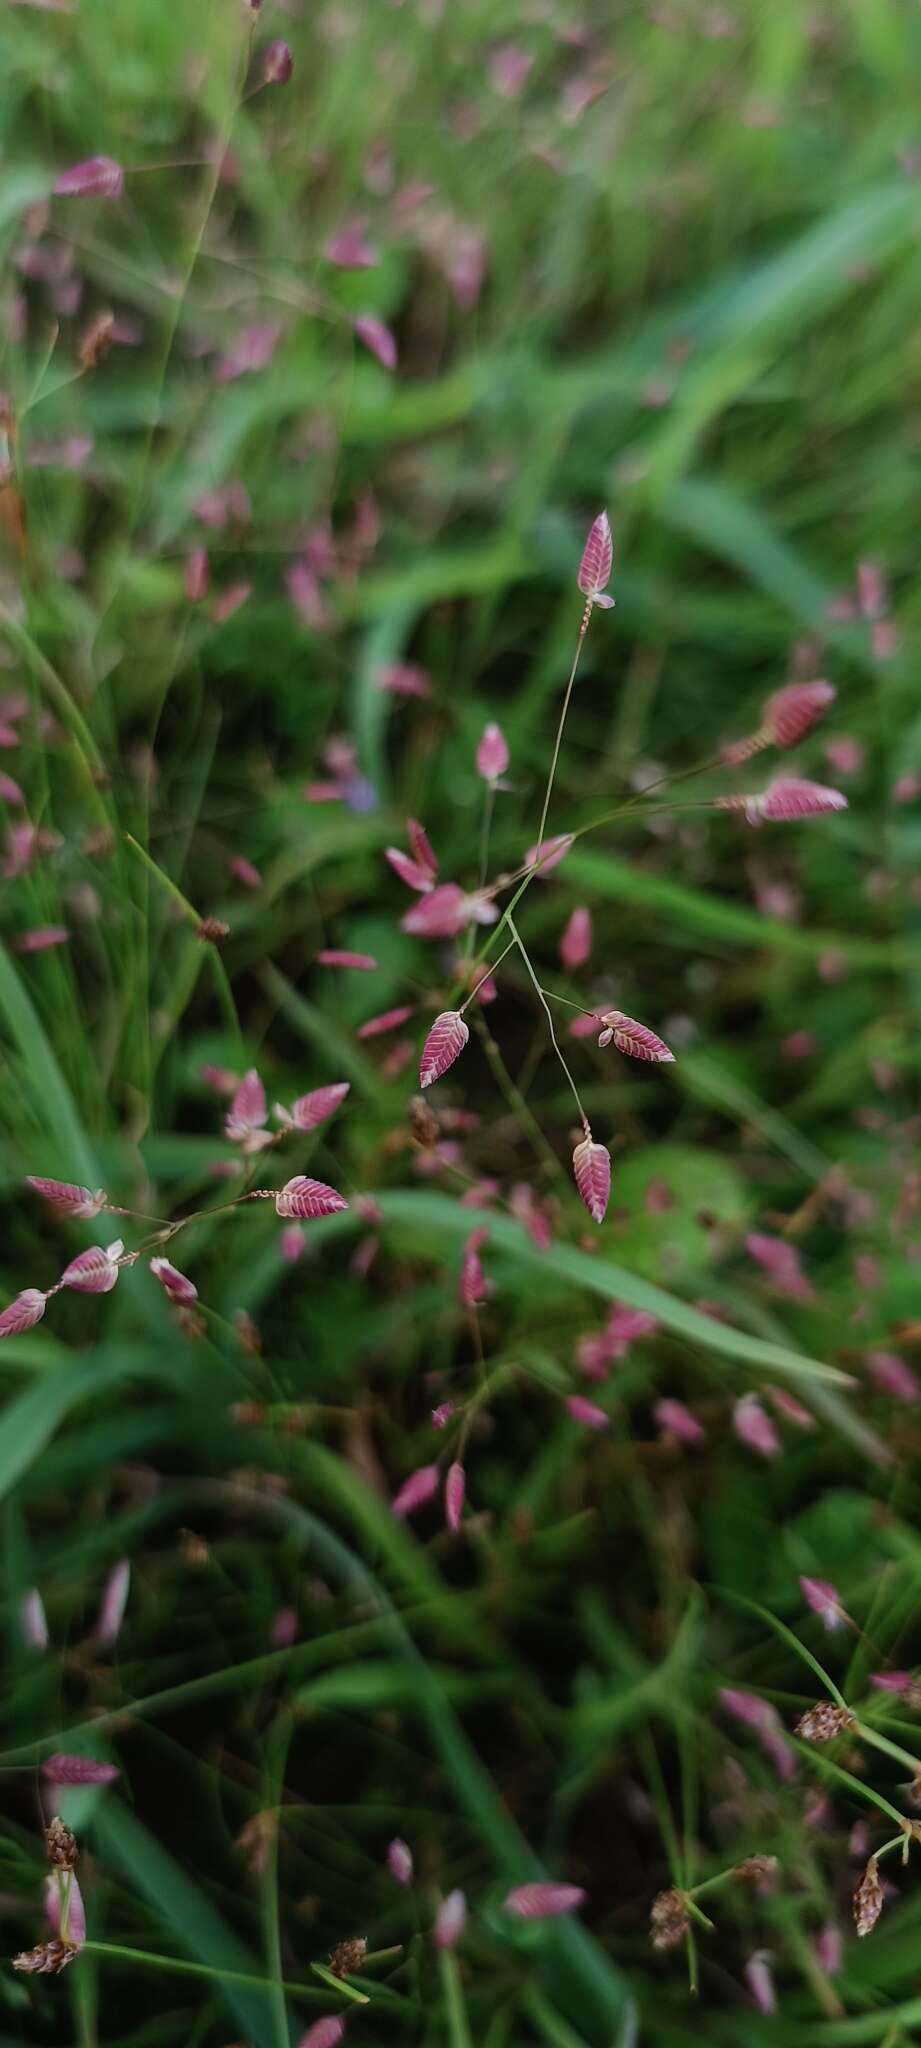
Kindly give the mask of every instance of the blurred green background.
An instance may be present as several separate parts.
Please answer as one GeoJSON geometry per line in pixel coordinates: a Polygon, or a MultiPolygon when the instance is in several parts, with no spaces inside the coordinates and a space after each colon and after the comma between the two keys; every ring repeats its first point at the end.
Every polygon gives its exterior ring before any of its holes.
{"type": "Polygon", "coordinates": [[[175,1246],[202,1308],[183,1324],[140,1261],[104,1300],[67,1293],[1,1351],[5,1822],[0,1885],[7,1952],[42,1939],[42,1758],[59,1749],[113,1758],[115,1786],[70,1794],[92,1945],[60,1979],[0,1973],[0,2043],[287,2048],[323,2013],[343,2013],[350,2041],[476,2048],[680,2048],[701,2036],[730,2047],[918,2040],[920,1892],[909,1864],[872,1940],[853,1939],[848,1893],[909,1797],[912,1703],[870,1686],[870,1674],[920,1663],[917,1450],[921,748],[916,567],[921,441],[921,17],[906,0],[621,0],[415,0],[9,3],[0,21],[0,379],[10,431],[0,455],[0,766],[8,775],[0,906],[4,1302],[114,1234],[116,1219],[66,1221],[21,1185],[27,1173],[106,1188],[113,1203],[160,1218],[213,1208],[242,1187],[220,1082],[257,1066],[271,1103],[348,1080],[338,1117],[280,1156],[341,1189],[351,1206],[286,1245],[270,1204],[196,1222],[175,1246]],[[613,612],[592,619],[560,758],[549,828],[585,834],[521,903],[521,929],[543,981],[574,1004],[640,1016],[674,1047],[674,1067],[643,1067],[557,1029],[615,1179],[606,1225],[590,1236],[569,1175],[575,1116],[524,963],[510,954],[423,1139],[409,1109],[424,1030],[456,984],[455,949],[400,929],[411,899],[383,858],[421,818],[448,882],[514,871],[534,840],[581,603],[574,579],[588,522],[606,504],[614,535],[613,612]],[[824,1689],[804,1649],[900,1752],[789,1744],[787,1773],[718,1695],[741,1688],[792,1722],[824,1689]],[[798,752],[736,771],[719,761],[781,683],[820,675],[838,694],[798,752]],[[844,789],[845,814],[755,830],[711,801],[781,770],[844,789]],[[703,1883],[753,1853],[780,1859],[770,1884],[725,1883],[686,1948],[655,1953],[647,1929],[656,1892],[703,1883]],[[389,1503],[412,1470],[457,1455],[463,1438],[469,1505],[458,1537],[433,1503],[404,1524],[389,1503]],[[586,1889],[579,1915],[522,1926],[501,1905],[509,1886],[551,1875],[586,1889]],[[361,2006],[311,1973],[341,1939],[361,1933],[376,1952],[361,2006]],[[499,720],[512,753],[486,849],[476,747],[486,721],[499,720]],[[613,1304],[650,1312],[657,1325],[583,1376],[613,1304]],[[479,1218],[490,1298],[473,1317],[456,1300],[462,1246],[479,1218]],[[116,1644],[93,1634],[106,1573],[130,1558],[132,1587],[116,1644]],[[439,1897],[459,1886],[471,1916],[458,1949],[438,1955],[430,1932],[439,1897]],[[121,190],[53,192],[60,175],[98,155],[122,167],[121,190]],[[849,1624],[828,1632],[801,1595],[802,1575],[833,1581],[849,1624]],[[804,1281],[786,1285],[745,1246],[752,1232],[791,1246],[804,1281]],[[568,970],[559,941],[574,907],[593,916],[591,960],[568,970]],[[401,1892],[384,1860],[393,1835],[411,1843],[417,1879],[401,1892]],[[681,1400],[704,1434],[682,1446],[656,1413],[681,1400]],[[373,973],[317,965],[326,947],[373,955],[373,973]],[[564,1404],[575,1393],[601,1404],[606,1428],[582,1428],[564,1404]],[[359,1027],[396,1005],[412,1017],[380,1038],[359,1027]],[[47,1613],[47,1646],[22,1621],[33,1588],[47,1613]]]}

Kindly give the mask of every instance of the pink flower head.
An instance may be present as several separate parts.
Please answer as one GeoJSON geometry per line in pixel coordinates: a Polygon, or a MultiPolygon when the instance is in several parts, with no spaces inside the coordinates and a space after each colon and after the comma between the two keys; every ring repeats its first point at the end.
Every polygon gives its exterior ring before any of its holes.
{"type": "Polygon", "coordinates": [[[745,1395],[736,1403],[733,1413],[733,1428],[740,1441],[748,1448],[765,1457],[776,1456],[780,1450],[780,1443],[772,1421],[754,1395],[745,1395]]]}
{"type": "Polygon", "coordinates": [[[54,1934],[60,1936],[64,1920],[62,1890],[66,1886],[67,1915],[66,1920],[67,1940],[75,1948],[83,1947],[86,1939],[85,1910],[80,1887],[75,1874],[72,1870],[60,1885],[56,1872],[49,1874],[45,1881],[45,1911],[54,1934]]]}
{"type": "Polygon", "coordinates": [[[791,777],[780,777],[774,779],[763,793],[743,799],[718,799],[717,803],[725,808],[744,808],[749,823],[757,824],[763,821],[786,821],[843,810],[848,807],[846,795],[836,789],[816,783],[791,777]]]}
{"type": "Polygon", "coordinates": [[[647,1026],[628,1017],[618,1010],[606,1012],[602,1020],[603,1026],[598,1042],[601,1047],[607,1046],[612,1040],[620,1052],[640,1060],[650,1062],[673,1062],[674,1056],[660,1037],[647,1026]]]}
{"type": "Polygon", "coordinates": [[[820,1967],[831,1978],[837,1974],[841,1966],[844,1945],[841,1930],[835,1922],[828,1920],[813,1938],[813,1948],[820,1967]]]}
{"type": "Polygon", "coordinates": [[[26,1176],[26,1184],[46,1199],[77,1218],[90,1219],[98,1215],[107,1202],[107,1195],[101,1188],[94,1192],[85,1187],[36,1176],[26,1176]]]}
{"type": "Polygon", "coordinates": [[[25,797],[20,787],[13,778],[5,773],[0,773],[0,800],[9,805],[16,806],[22,806],[25,802],[25,797]]]}
{"type": "Polygon", "coordinates": [[[83,1756],[64,1753],[54,1753],[44,1761],[41,1767],[43,1777],[54,1785],[62,1786],[105,1785],[114,1781],[119,1775],[119,1770],[114,1764],[83,1756]]]}
{"type": "Polygon", "coordinates": [[[233,381],[243,375],[257,372],[268,365],[277,349],[282,330],[277,324],[264,322],[250,325],[243,329],[226,353],[219,358],[215,374],[219,382],[233,381]]]}
{"type": "Polygon", "coordinates": [[[438,862],[425,829],[419,821],[410,817],[406,822],[407,833],[413,858],[418,867],[426,872],[433,881],[438,873],[438,862]]]}
{"type": "Polygon", "coordinates": [[[348,1207],[347,1201],[332,1187],[317,1180],[303,1176],[295,1176],[275,1196],[276,1213],[283,1218],[313,1219],[345,1211],[348,1207]]]}
{"type": "Polygon", "coordinates": [[[776,1412],[792,1425],[801,1429],[810,1430],[816,1426],[815,1416],[784,1388],[770,1387],[766,1390],[776,1412]]]}
{"type": "Polygon", "coordinates": [[[317,964],[340,969],[352,969],[360,971],[375,971],[379,964],[375,957],[365,953],[341,949],[327,948],[319,951],[315,957],[317,964]]]}
{"type": "Polygon", "coordinates": [[[427,1035],[420,1060],[420,1084],[423,1090],[442,1077],[454,1063],[469,1042],[469,1029],[459,1012],[449,1011],[438,1014],[427,1035]]]}
{"type": "Polygon", "coordinates": [[[581,906],[573,910],[561,937],[559,948],[561,962],[570,971],[576,970],[588,960],[592,947],[592,921],[589,909],[581,906]]]}
{"type": "Polygon", "coordinates": [[[438,1405],[431,1413],[431,1421],[434,1428],[441,1430],[447,1427],[454,1413],[454,1403],[449,1400],[438,1405]]]}
{"type": "Polygon", "coordinates": [[[823,678],[811,681],[794,682],[776,691],[767,701],[762,714],[761,731],[767,743],[783,748],[793,746],[810,731],[836,696],[835,688],[823,678]]]}
{"type": "Polygon", "coordinates": [[[528,868],[535,867],[537,879],[546,879],[565,857],[574,842],[572,834],[561,834],[546,839],[542,845],[535,844],[529,848],[525,856],[524,865],[528,868]]]}
{"type": "Polygon", "coordinates": [[[296,1639],[298,1628],[297,1610],[289,1605],[278,1610],[273,1619],[270,1638],[274,1647],[281,1649],[290,1647],[296,1639]]]}
{"type": "Polygon", "coordinates": [[[258,890],[262,885],[263,877],[258,869],[244,855],[236,854],[230,857],[228,864],[232,875],[243,886],[252,890],[258,890]]]}
{"type": "Polygon", "coordinates": [[[339,2016],[325,2016],[313,2023],[301,2037],[298,2048],[338,2048],[338,2044],[342,2042],[345,2032],[345,2021],[339,2016]]]}
{"type": "Polygon", "coordinates": [[[772,2014],[776,2012],[776,1997],[770,1963],[766,1954],[759,1952],[749,1958],[744,1969],[745,1978],[754,2003],[758,2011],[764,2014],[772,2014]]]}
{"type": "Polygon", "coordinates": [[[313,1130],[333,1114],[344,1100],[350,1089],[349,1082],[322,1086],[296,1099],[289,1111],[280,1104],[276,1104],[275,1113],[280,1125],[304,1133],[313,1130]]]}
{"type": "Polygon", "coordinates": [[[252,583],[244,579],[238,579],[228,585],[215,599],[212,605],[210,615],[214,624],[219,625],[225,622],[246,603],[252,592],[252,583]]]}
{"type": "Polygon", "coordinates": [[[20,1609],[20,1624],[24,1640],[31,1649],[43,1651],[48,1647],[49,1635],[47,1619],[41,1595],[37,1588],[30,1588],[23,1597],[20,1609]]]}
{"type": "Polygon", "coordinates": [[[481,1248],[488,1238],[488,1230],[480,1228],[471,1233],[464,1247],[458,1286],[458,1302],[463,1307],[474,1311],[486,1301],[489,1290],[479,1254],[481,1248]]]}
{"type": "Polygon", "coordinates": [[[161,1284],[171,1301],[178,1305],[190,1305],[198,1299],[198,1290],[194,1283],[167,1259],[163,1257],[153,1257],[150,1261],[150,1272],[161,1284]]]}
{"type": "Polygon", "coordinates": [[[769,1276],[780,1291],[792,1299],[807,1302],[814,1300],[814,1292],[801,1267],[797,1248],[790,1241],[762,1233],[750,1233],[745,1240],[746,1248],[751,1256],[769,1276]]]}
{"type": "Polygon", "coordinates": [[[410,934],[430,939],[457,937],[471,922],[488,924],[496,921],[498,914],[493,904],[479,892],[468,894],[457,884],[449,883],[436,886],[407,911],[401,920],[401,929],[410,934]]]}
{"type": "Polygon", "coordinates": [[[427,672],[416,663],[394,663],[383,666],[377,673],[377,687],[387,693],[408,698],[425,699],[431,697],[431,683],[427,672]]]}
{"type": "Polygon", "coordinates": [[[264,84],[278,85],[287,83],[293,73],[293,56],[289,46],[283,39],[275,39],[267,47],[264,54],[262,72],[264,84]]]}
{"type": "Polygon", "coordinates": [[[225,1134],[232,1142],[240,1143],[248,1155],[263,1148],[272,1139],[263,1129],[267,1121],[267,1107],[264,1087],[257,1071],[253,1068],[248,1071],[234,1093],[225,1121],[225,1134]]]}
{"type": "Polygon", "coordinates": [[[607,1429],[610,1425],[610,1419],[605,1410],[583,1396],[577,1394],[566,1397],[565,1406],[571,1418],[582,1426],[597,1430],[607,1429]]]}
{"type": "Polygon", "coordinates": [[[184,590],[187,600],[192,604],[202,602],[208,592],[210,577],[208,556],[207,551],[202,545],[191,550],[186,559],[184,573],[184,590]]]}
{"type": "Polygon", "coordinates": [[[395,339],[390,329],[373,315],[364,314],[357,317],[353,322],[354,330],[358,338],[388,371],[394,371],[397,366],[397,351],[395,339]]]}
{"type": "Polygon", "coordinates": [[[533,55],[517,44],[504,44],[495,49],[490,56],[489,63],[490,81],[493,88],[501,98],[512,99],[518,96],[534,62],[533,55]]]}
{"type": "Polygon", "coordinates": [[[872,1350],[867,1355],[867,1367],[877,1386],[897,1399],[906,1402],[916,1401],[921,1395],[921,1386],[911,1367],[897,1355],[884,1350],[872,1350]]]}
{"type": "Polygon", "coordinates": [[[529,1183],[520,1182],[514,1184],[509,1193],[508,1203],[511,1213],[523,1224],[537,1249],[543,1251],[548,1250],[553,1241],[552,1214],[541,1203],[529,1183]]]}
{"type": "Polygon", "coordinates": [[[444,1493],[446,1526],[453,1532],[457,1532],[461,1524],[465,1495],[465,1472],[462,1464],[456,1461],[451,1464],[446,1475],[444,1493]]]}
{"type": "Polygon", "coordinates": [[[831,1582],[800,1575],[799,1584],[805,1601],[810,1610],[818,1616],[828,1631],[834,1631],[847,1624],[848,1619],[841,1605],[837,1590],[831,1582]]]}
{"type": "Polygon", "coordinates": [[[433,880],[429,872],[413,861],[411,857],[398,848],[388,847],[384,849],[386,860],[401,881],[408,887],[420,894],[429,894],[433,889],[433,880]]]}
{"type": "Polygon", "coordinates": [[[906,1698],[915,1688],[916,1681],[913,1673],[909,1671],[893,1671],[870,1674],[870,1682],[874,1688],[906,1698]]]}
{"type": "Polygon", "coordinates": [[[585,1137],[575,1146],[573,1154],[573,1168],[577,1189],[585,1207],[594,1221],[599,1224],[603,1221],[609,1199],[611,1182],[611,1162],[607,1147],[593,1140],[590,1130],[586,1129],[585,1137]]]}
{"type": "Polygon", "coordinates": [[[54,193],[59,196],[100,196],[116,198],[121,195],[124,183],[124,173],[121,165],[107,155],[97,155],[74,166],[59,175],[53,186],[54,193]]]}
{"type": "Polygon", "coordinates": [[[432,1464],[415,1470],[405,1481],[392,1501],[392,1512],[401,1520],[427,1503],[437,1491],[439,1484],[439,1471],[437,1465],[432,1464]]]}
{"type": "Polygon", "coordinates": [[[115,1287],[119,1273],[119,1265],[124,1249],[123,1241],[116,1239],[107,1247],[94,1246],[83,1252],[70,1262],[61,1277],[60,1284],[64,1287],[87,1293],[107,1293],[115,1287]]]}
{"type": "Polygon", "coordinates": [[[69,942],[70,934],[68,928],[58,925],[31,928],[22,933],[16,941],[16,950],[23,953],[32,954],[42,952],[69,942]]]}
{"type": "Polygon", "coordinates": [[[462,1890],[456,1889],[451,1891],[439,1906],[435,1919],[433,1931],[436,1944],[440,1950],[453,1950],[462,1935],[466,1924],[467,1914],[466,1900],[462,1890]]]}
{"type": "Polygon", "coordinates": [[[358,1028],[357,1037],[361,1040],[371,1039],[397,1029],[414,1014],[412,1006],[400,1006],[371,1018],[358,1028]]]}
{"type": "Polygon", "coordinates": [[[664,1396],[656,1402],[653,1411],[655,1421],[664,1434],[672,1436],[676,1441],[691,1445],[704,1440],[706,1431],[682,1401],[664,1396]]]}
{"type": "Polygon", "coordinates": [[[577,579],[578,586],[591,604],[597,603],[604,608],[611,608],[614,603],[613,597],[602,595],[609,579],[612,566],[612,537],[607,513],[602,511],[595,519],[588,534],[581,559],[577,579]]]}
{"type": "Polygon", "coordinates": [[[391,1874],[400,1885],[406,1887],[412,1883],[414,1868],[412,1853],[407,1843],[400,1838],[394,1838],[387,1847],[387,1863],[391,1874]]]}
{"type": "Polygon", "coordinates": [[[291,1224],[280,1233],[279,1246],[282,1258],[289,1264],[294,1264],[301,1258],[306,1246],[306,1234],[301,1226],[297,1224],[291,1224]]]}
{"type": "Polygon", "coordinates": [[[507,771],[510,758],[508,745],[500,726],[495,723],[487,723],[476,751],[476,769],[482,779],[494,786],[507,771]]]}
{"type": "Polygon", "coordinates": [[[118,1637],[125,1611],[130,1583],[131,1568],[128,1559],[123,1559],[114,1566],[108,1577],[105,1585],[95,1632],[97,1641],[103,1645],[112,1645],[118,1637]]]}
{"type": "Polygon", "coordinates": [[[350,270],[362,270],[374,267],[378,264],[377,251],[366,241],[364,220],[355,219],[344,223],[326,242],[323,253],[327,261],[339,268],[350,270]]]}
{"type": "Polygon", "coordinates": [[[581,1887],[557,1882],[530,1882],[513,1888],[506,1896],[504,1902],[505,1910],[525,1920],[540,1920],[555,1917],[573,1911],[584,1903],[587,1894],[581,1887]]]}

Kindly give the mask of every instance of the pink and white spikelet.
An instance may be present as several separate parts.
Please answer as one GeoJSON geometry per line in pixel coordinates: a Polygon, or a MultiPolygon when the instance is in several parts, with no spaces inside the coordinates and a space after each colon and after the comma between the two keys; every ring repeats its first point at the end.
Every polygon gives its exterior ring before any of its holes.
{"type": "Polygon", "coordinates": [[[605,609],[613,608],[615,600],[604,592],[612,570],[613,550],[612,536],[607,511],[602,511],[594,520],[587,536],[577,575],[577,586],[587,599],[583,630],[587,629],[588,620],[593,604],[605,609]]]}

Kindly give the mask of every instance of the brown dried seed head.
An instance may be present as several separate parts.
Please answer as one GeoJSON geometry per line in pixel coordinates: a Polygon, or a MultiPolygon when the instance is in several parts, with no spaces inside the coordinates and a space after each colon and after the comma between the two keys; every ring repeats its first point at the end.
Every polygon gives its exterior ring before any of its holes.
{"type": "Polygon", "coordinates": [[[82,366],[89,370],[95,369],[103,361],[111,346],[114,327],[114,316],[110,310],[98,316],[82,335],[79,346],[79,356],[82,366]]]}
{"type": "Polygon", "coordinates": [[[58,1974],[80,1953],[74,1944],[57,1939],[52,1939],[12,1958],[12,1968],[23,1973],[38,1974],[58,1974]]]}
{"type": "Polygon", "coordinates": [[[348,1937],[339,1943],[330,1955],[329,1968],[334,1975],[342,1978],[358,1972],[362,1969],[367,1951],[367,1940],[363,1937],[348,1937]]]}
{"type": "Polygon", "coordinates": [[[735,1875],[738,1880],[756,1885],[770,1884],[777,1877],[780,1867],[778,1858],[772,1855],[754,1854],[738,1864],[735,1869],[735,1875]]]}
{"type": "Polygon", "coordinates": [[[214,917],[207,916],[202,919],[197,926],[196,935],[200,941],[215,944],[219,944],[229,936],[231,928],[229,924],[214,917]]]}
{"type": "Polygon", "coordinates": [[[78,1850],[76,1840],[72,1830],[60,1817],[56,1816],[51,1821],[46,1830],[46,1848],[49,1862],[54,1867],[66,1873],[74,1870],[78,1857],[78,1850]]]}
{"type": "Polygon", "coordinates": [[[884,1901],[883,1889],[878,1876],[878,1866],[876,1856],[871,1856],[853,1896],[853,1916],[858,1937],[863,1937],[873,1930],[880,1915],[884,1901]]]}
{"type": "Polygon", "coordinates": [[[266,1810],[253,1815],[247,1822],[237,1839],[236,1847],[244,1856],[252,1874],[258,1876],[265,1870],[278,1830],[278,1814],[272,1810],[266,1810]]]}
{"type": "Polygon", "coordinates": [[[421,1097],[415,1096],[409,1102],[409,1119],[412,1136],[419,1145],[426,1147],[433,1146],[439,1139],[439,1126],[436,1116],[421,1097]]]}
{"type": "Polygon", "coordinates": [[[650,1916],[651,1939],[653,1947],[659,1950],[668,1950],[678,1945],[684,1938],[689,1926],[689,1916],[684,1895],[676,1887],[659,1893],[653,1903],[650,1916]]]}
{"type": "Polygon", "coordinates": [[[842,1708],[830,1701],[820,1701],[803,1715],[796,1725],[795,1731],[803,1740],[816,1743],[824,1743],[830,1741],[846,1730],[851,1730],[857,1726],[855,1717],[849,1709],[842,1708]]]}

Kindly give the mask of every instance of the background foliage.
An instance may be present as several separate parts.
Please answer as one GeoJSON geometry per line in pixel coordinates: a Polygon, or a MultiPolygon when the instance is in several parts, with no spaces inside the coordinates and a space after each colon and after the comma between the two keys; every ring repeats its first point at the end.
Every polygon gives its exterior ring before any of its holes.
{"type": "Polygon", "coordinates": [[[116,1786],[72,1795],[92,1940],[197,1965],[200,1977],[90,1950],[59,1980],[0,1976],[0,2043],[287,2045],[321,2012],[347,2009],[309,1970],[349,1933],[404,1951],[370,1972],[350,2041],[598,2048],[714,2042],[897,2043],[914,2038],[921,1893],[909,1868],[871,1941],[848,1936],[854,1822],[877,1843],[875,1794],[905,1807],[906,1766],[864,1747],[799,1753],[788,1779],[718,1701],[726,1685],[770,1701],[787,1727],[823,1688],[796,1648],[817,1652],[867,1722],[914,1750],[910,1708],[867,1687],[869,1672],[918,1660],[917,1403],[881,1387],[870,1354],[917,1349],[919,894],[921,731],[916,679],[919,372],[918,14],[896,0],[489,4],[195,5],[75,0],[70,12],[9,5],[0,28],[3,384],[14,406],[27,557],[8,536],[1,603],[7,693],[30,692],[11,766],[39,836],[25,845],[12,807],[0,899],[4,1288],[47,1287],[101,1225],[57,1222],[21,1185],[26,1172],[76,1179],[157,1216],[209,1205],[231,1151],[203,1067],[260,1068],[272,1101],[348,1079],[346,1108],[291,1159],[351,1198],[288,1262],[269,1207],[198,1224],[181,1243],[204,1305],[204,1334],[186,1333],[141,1266],[102,1301],[63,1295],[37,1329],[3,1344],[4,1826],[0,1888],[10,1951],[40,1938],[39,1761],[52,1748],[113,1757],[116,1786]],[[606,502],[615,536],[615,612],[591,625],[550,817],[555,830],[586,827],[659,773],[714,759],[788,675],[826,674],[839,696],[799,763],[849,792],[845,816],[762,832],[703,808],[632,811],[583,838],[521,912],[543,978],[574,1000],[648,1017],[679,1054],[663,1071],[572,1045],[592,1123],[614,1152],[613,1208],[591,1243],[568,1173],[572,1111],[524,970],[511,957],[442,1103],[476,1112],[454,1164],[500,1183],[482,1256],[494,1291],[475,1327],[456,1302],[466,1183],[411,1138],[412,1068],[356,1028],[393,1004],[417,1003],[412,1054],[451,984],[449,953],[399,929],[408,900],[381,855],[420,816],[448,877],[477,882],[483,797],[473,753],[487,718],[510,740],[509,790],[497,796],[489,863],[512,868],[532,841],[579,613],[574,574],[588,520],[606,502]],[[429,1411],[478,1388],[462,1540],[430,1509],[404,1527],[388,1503],[409,1472],[440,1454],[429,1411]],[[759,1853],[781,1859],[776,1887],[717,1892],[696,1965],[648,1946],[651,1899],[759,1853]],[[577,1347],[620,1301],[659,1318],[597,1387],[609,1429],[580,1430],[561,1398],[582,1388],[577,1347]],[[516,1929],[500,1900],[542,1870],[586,1887],[579,1917],[516,1929]],[[737,1400],[781,1385],[804,1405],[808,1427],[775,1413],[778,1455],[748,1449],[732,1425],[737,1400]],[[812,1296],[787,1299],[744,1248],[754,1230],[797,1246],[812,1296]],[[48,196],[60,171],[98,152],[126,167],[121,198],[48,196]],[[133,1583],[115,1650],[92,1636],[105,1574],[128,1556],[133,1583]],[[428,1934],[439,1891],[466,1891],[471,1925],[455,1956],[437,1957],[428,1934]],[[355,748],[350,802],[309,803],[335,737],[355,748]],[[798,1589],[801,1574],[833,1580],[852,1625],[827,1636],[798,1589]],[[575,905],[593,910],[592,962],[568,977],[557,945],[575,905]],[[539,1251],[506,1200],[522,1182],[552,1208],[553,1243],[539,1251]],[[664,1438],[653,1413],[662,1396],[684,1400],[707,1433],[697,1449],[664,1438]],[[362,271],[329,260],[328,241],[358,215],[378,261],[362,271]],[[362,313],[387,323],[399,354],[392,374],[355,337],[362,313]],[[80,337],[111,309],[117,340],[98,369],[80,368],[80,337]],[[265,44],[283,35],[295,55],[291,82],[258,90],[265,44]],[[405,661],[427,672],[424,700],[383,691],[380,672],[405,661]],[[745,1966],[768,1951],[779,2012],[757,2012],[745,1966]],[[41,1653],[22,1634],[22,1597],[40,1587],[51,1639],[41,1653]],[[399,1893],[384,1863],[393,1834],[413,1845],[417,1885],[399,1893]],[[277,327],[265,366],[235,375],[241,333],[277,327]],[[317,967],[324,945],[373,953],[374,976],[317,967]],[[207,545],[210,594],[188,601],[185,564],[207,545]],[[831,1974],[811,1943],[831,1921],[847,1936],[831,1974]],[[31,955],[22,938],[59,924],[69,942],[31,955]],[[230,925],[220,949],[196,935],[202,914],[230,925]],[[490,1040],[528,1100],[509,1097],[490,1040]]]}

